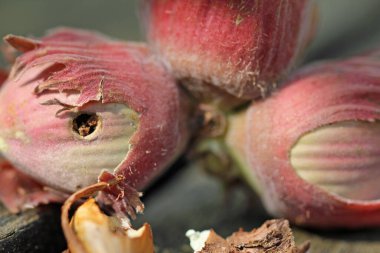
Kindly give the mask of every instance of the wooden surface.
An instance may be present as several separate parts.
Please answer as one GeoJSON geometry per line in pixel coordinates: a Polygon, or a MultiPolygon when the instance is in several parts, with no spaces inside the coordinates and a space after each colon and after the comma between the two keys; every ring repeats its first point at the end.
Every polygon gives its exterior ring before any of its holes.
{"type": "MultiPolygon", "coordinates": [[[[144,201],[146,208],[145,214],[141,216],[134,223],[136,227],[146,221],[152,225],[155,243],[157,247],[157,252],[167,253],[174,252],[192,252],[185,234],[188,229],[202,230],[212,228],[225,237],[241,227],[248,230],[258,226],[270,217],[266,215],[257,198],[244,187],[240,185],[227,192],[219,181],[205,173],[201,168],[194,166],[189,166],[181,169],[172,169],[170,173],[147,192],[144,201]]],[[[55,205],[34,210],[29,210],[20,215],[11,215],[2,208],[0,210],[0,252],[30,253],[41,252],[60,252],[65,248],[64,239],[60,230],[59,207],[55,205]]],[[[370,253],[380,252],[380,229],[345,231],[313,231],[293,227],[296,240],[299,244],[309,239],[312,244],[311,253],[370,253]]]]}
{"type": "Polygon", "coordinates": [[[0,253],[26,253],[49,252],[60,252],[66,247],[62,232],[61,232],[59,216],[60,208],[56,205],[26,211],[21,214],[16,215],[8,213],[0,204],[0,253]]]}
{"type": "MultiPolygon", "coordinates": [[[[146,211],[139,221],[147,221],[152,225],[155,241],[161,252],[192,252],[189,248],[185,232],[189,229],[202,230],[212,228],[225,237],[241,227],[248,230],[258,226],[269,218],[266,214],[257,198],[243,187],[239,186],[226,194],[220,182],[204,173],[201,168],[193,166],[176,172],[158,187],[151,189],[145,199],[146,211]]],[[[310,252],[315,253],[369,253],[380,252],[380,229],[346,231],[348,230],[332,231],[314,231],[293,227],[297,244],[309,239],[312,246],[310,252]]]]}

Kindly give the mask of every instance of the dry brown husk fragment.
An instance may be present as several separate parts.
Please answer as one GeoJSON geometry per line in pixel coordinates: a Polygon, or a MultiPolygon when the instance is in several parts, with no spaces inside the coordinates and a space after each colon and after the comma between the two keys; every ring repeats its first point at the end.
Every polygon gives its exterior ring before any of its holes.
{"type": "Polygon", "coordinates": [[[282,219],[278,220],[270,220],[266,222],[260,227],[249,232],[247,232],[240,230],[225,239],[217,235],[212,229],[205,243],[205,245],[199,253],[278,253],[306,253],[309,248],[309,243],[305,243],[299,247],[295,246],[294,238],[287,220],[282,219]]]}
{"type": "Polygon", "coordinates": [[[145,224],[137,230],[132,229],[129,225],[114,216],[109,216],[103,213],[93,197],[88,197],[108,187],[108,183],[97,183],[81,190],[73,194],[65,203],[62,208],[62,215],[61,219],[63,229],[69,248],[65,253],[106,253],[110,252],[117,253],[154,253],[154,248],[152,232],[149,224],[145,224]],[[69,217],[69,212],[76,202],[83,198],[89,198],[84,203],[77,208],[71,219],[69,217]]]}

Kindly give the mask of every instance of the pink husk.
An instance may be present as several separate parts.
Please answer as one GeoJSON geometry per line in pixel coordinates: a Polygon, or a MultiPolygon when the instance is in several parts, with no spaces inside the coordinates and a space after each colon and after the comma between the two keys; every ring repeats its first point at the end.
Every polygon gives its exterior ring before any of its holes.
{"type": "Polygon", "coordinates": [[[10,212],[16,213],[24,209],[37,207],[37,205],[50,203],[53,202],[62,202],[68,196],[43,186],[29,177],[15,169],[11,164],[4,159],[0,157],[0,200],[10,212]]]}
{"type": "Polygon", "coordinates": [[[380,62],[377,57],[357,57],[343,61],[321,63],[307,67],[300,71],[289,80],[284,87],[267,100],[253,104],[249,109],[246,116],[246,137],[245,148],[248,165],[258,181],[264,203],[268,210],[276,216],[286,217],[297,224],[316,227],[349,227],[380,226],[380,200],[362,201],[344,198],[326,191],[304,180],[296,174],[290,163],[290,150],[301,136],[320,127],[338,122],[359,120],[372,122],[380,119],[380,78],[379,74],[380,62]]]}
{"type": "MultiPolygon", "coordinates": [[[[0,137],[6,140],[5,156],[27,174],[45,185],[61,190],[72,192],[76,188],[66,187],[66,183],[72,184],[83,179],[81,175],[72,175],[63,168],[58,168],[50,162],[49,151],[62,149],[65,145],[80,145],[82,140],[73,140],[63,129],[71,112],[84,110],[97,104],[125,104],[138,114],[138,128],[129,141],[131,148],[117,168],[108,168],[117,177],[123,177],[130,187],[142,189],[160,174],[183,151],[189,136],[188,123],[189,105],[187,100],[178,88],[174,80],[151,54],[143,43],[128,43],[112,40],[97,33],[80,30],[61,28],[53,31],[40,40],[31,40],[23,37],[7,36],[5,40],[25,53],[18,58],[0,94],[1,111],[0,116],[0,127],[4,130],[0,137]]],[[[90,176],[86,184],[94,183],[89,181],[90,176]]],[[[82,187],[86,185],[77,183],[82,187]]]]}
{"type": "Polygon", "coordinates": [[[256,1],[252,0],[214,1],[199,0],[195,1],[183,0],[144,0],[147,31],[148,38],[153,48],[163,59],[177,78],[181,79],[190,90],[209,90],[208,85],[213,85],[239,98],[250,99],[265,95],[276,86],[277,81],[282,78],[295,63],[310,41],[315,29],[316,22],[315,5],[314,1],[302,0],[287,1],[277,0],[256,1]]]}

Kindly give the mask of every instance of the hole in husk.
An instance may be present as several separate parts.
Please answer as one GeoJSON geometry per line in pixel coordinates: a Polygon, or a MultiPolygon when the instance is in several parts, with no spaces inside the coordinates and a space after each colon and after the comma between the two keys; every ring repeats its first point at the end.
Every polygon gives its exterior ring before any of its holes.
{"type": "Polygon", "coordinates": [[[81,137],[85,137],[92,134],[99,127],[100,123],[100,118],[97,114],[93,113],[81,113],[76,116],[73,120],[72,128],[74,132],[81,136],[81,137]]]}

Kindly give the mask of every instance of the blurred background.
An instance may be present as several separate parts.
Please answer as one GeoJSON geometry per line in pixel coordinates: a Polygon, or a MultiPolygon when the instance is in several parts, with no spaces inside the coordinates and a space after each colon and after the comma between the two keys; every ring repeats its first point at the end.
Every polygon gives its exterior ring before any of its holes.
{"type": "Polygon", "coordinates": [[[114,0],[110,1],[100,0],[67,0],[63,1],[53,0],[18,0],[14,1],[10,0],[0,0],[0,36],[10,33],[40,36],[48,29],[59,26],[69,26],[96,30],[121,39],[137,40],[141,38],[140,30],[138,26],[137,15],[138,0],[114,0]]]}
{"type": "MultiPolygon", "coordinates": [[[[87,29],[96,30],[113,37],[125,40],[141,40],[143,36],[138,21],[138,0],[114,0],[110,1],[100,0],[67,0],[63,1],[53,0],[0,0],[0,36],[1,38],[10,33],[18,35],[40,37],[49,29],[60,26],[66,26],[87,29]]],[[[0,64],[4,64],[4,59],[0,59],[0,64]]]]}
{"type": "MultiPolygon", "coordinates": [[[[10,33],[27,36],[42,36],[46,30],[59,26],[69,26],[97,30],[111,36],[126,40],[142,40],[144,36],[138,20],[138,0],[114,0],[110,1],[100,0],[67,0],[63,1],[53,0],[0,0],[0,37],[10,33]]],[[[380,46],[380,0],[316,0],[320,5],[320,23],[317,37],[308,54],[307,60],[344,56],[370,48],[380,46]]]]}
{"type": "MultiPolygon", "coordinates": [[[[248,229],[258,225],[268,217],[260,208],[258,202],[251,199],[247,199],[241,191],[232,192],[227,198],[219,181],[209,176],[196,164],[189,165],[183,161],[176,164],[169,174],[148,191],[144,200],[147,209],[140,222],[149,221],[153,227],[156,244],[165,252],[190,252],[187,240],[184,234],[187,229],[192,228],[200,230],[212,227],[225,236],[240,227],[248,229]]],[[[115,0],[111,1],[99,0],[0,0],[0,38],[10,33],[26,36],[42,36],[46,30],[59,26],[66,26],[96,30],[111,36],[125,40],[143,40],[144,36],[138,20],[138,0],[115,0]]],[[[380,0],[317,0],[320,4],[320,19],[317,36],[307,54],[306,61],[346,56],[380,46],[380,0]]],[[[357,248],[359,252],[373,252],[364,250],[368,237],[378,241],[380,233],[343,233],[329,235],[300,230],[296,230],[296,240],[312,239],[314,243],[320,241],[327,249],[339,244],[343,252],[347,252],[347,248],[353,249],[357,248]]],[[[314,248],[312,252],[330,252],[314,248]]],[[[0,58],[0,65],[5,66],[4,60],[0,58]]]]}

